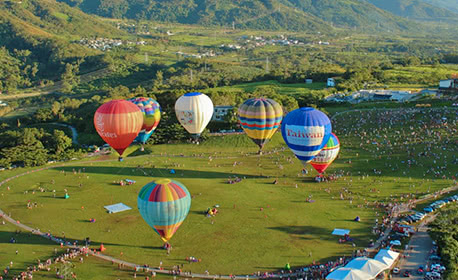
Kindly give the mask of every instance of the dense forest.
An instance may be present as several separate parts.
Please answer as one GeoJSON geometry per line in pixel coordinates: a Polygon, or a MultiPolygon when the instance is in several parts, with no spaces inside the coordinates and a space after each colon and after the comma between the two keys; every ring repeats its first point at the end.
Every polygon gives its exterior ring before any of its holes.
{"type": "Polygon", "coordinates": [[[451,280],[458,279],[458,206],[452,206],[446,210],[442,210],[431,226],[430,232],[432,233],[433,238],[437,241],[440,251],[440,255],[444,261],[447,268],[445,280],[451,280]]]}

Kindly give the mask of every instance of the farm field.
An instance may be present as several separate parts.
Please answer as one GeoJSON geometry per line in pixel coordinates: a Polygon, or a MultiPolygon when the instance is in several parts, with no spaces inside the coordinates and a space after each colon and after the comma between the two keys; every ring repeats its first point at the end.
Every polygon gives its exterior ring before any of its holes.
{"type": "MultiPolygon", "coordinates": [[[[353,250],[365,248],[375,237],[372,233],[375,219],[383,215],[382,209],[375,207],[375,202],[400,202],[451,186],[458,170],[456,166],[457,136],[451,133],[457,122],[456,109],[403,109],[396,111],[365,111],[342,114],[333,119],[334,131],[340,138],[342,149],[339,157],[328,170],[328,174],[335,174],[338,180],[320,183],[314,182],[315,171],[308,167],[308,174],[301,174],[302,166],[285,145],[279,133],[275,135],[262,156],[256,155],[257,147],[244,135],[232,135],[213,137],[200,145],[184,144],[148,145],[143,153],[135,146],[130,147],[124,162],[116,162],[116,155],[71,162],[17,178],[0,187],[1,209],[22,223],[52,234],[81,242],[87,237],[91,237],[93,249],[103,243],[107,254],[126,261],[157,267],[161,261],[166,269],[184,263],[183,270],[201,273],[205,271],[217,274],[249,274],[259,271],[281,270],[287,262],[296,267],[352,255],[353,250]],[[159,237],[142,219],[136,208],[137,194],[144,184],[160,178],[170,178],[182,182],[189,190],[192,196],[191,210],[186,220],[171,240],[173,249],[169,256],[161,247],[162,243],[159,237]],[[330,235],[334,228],[350,229],[353,242],[338,244],[338,237],[330,235]],[[103,206],[121,202],[134,209],[109,215],[103,206]],[[207,218],[203,212],[218,203],[220,212],[215,217],[207,218]],[[116,182],[126,179],[136,180],[134,185],[121,186],[116,182]],[[201,259],[199,263],[188,264],[184,259],[191,256],[201,259]],[[228,178],[243,178],[238,184],[227,184],[228,178]],[[357,216],[361,218],[360,223],[352,221],[357,216]],[[71,198],[63,199],[66,190],[71,198]],[[27,210],[28,201],[35,205],[27,210]],[[424,125],[429,127],[428,132],[423,129],[424,125]],[[308,197],[315,202],[305,202],[308,197]]],[[[6,179],[27,169],[0,172],[0,180],[6,179]]],[[[48,249],[52,255],[54,246],[44,244],[38,246],[45,257],[48,249]]],[[[10,252],[0,262],[0,267],[5,267],[14,254],[10,252]]],[[[0,225],[5,241],[13,228],[0,225]]],[[[21,266],[34,262],[35,257],[23,260],[21,266]]],[[[102,275],[105,268],[101,265],[93,271],[102,275]]],[[[25,243],[23,250],[32,251],[31,244],[25,243]]]]}
{"type": "Polygon", "coordinates": [[[237,90],[244,92],[253,92],[257,89],[261,89],[266,88],[273,89],[280,94],[290,95],[294,95],[313,94],[313,90],[321,90],[326,87],[325,83],[319,82],[314,83],[310,84],[301,83],[291,84],[283,84],[273,80],[268,81],[240,84],[232,86],[222,87],[216,87],[218,88],[204,90],[204,92],[209,92],[228,89],[237,90]]]}

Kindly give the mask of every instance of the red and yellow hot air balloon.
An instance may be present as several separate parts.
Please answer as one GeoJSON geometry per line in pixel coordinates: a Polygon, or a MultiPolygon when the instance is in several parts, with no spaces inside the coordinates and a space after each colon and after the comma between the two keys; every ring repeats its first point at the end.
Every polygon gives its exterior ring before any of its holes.
{"type": "Polygon", "coordinates": [[[340,150],[340,142],[336,135],[332,132],[330,137],[327,143],[319,153],[319,154],[312,159],[311,164],[318,173],[323,173],[331,164],[337,157],[340,150]]]}
{"type": "Polygon", "coordinates": [[[125,100],[112,100],[100,106],[97,110],[94,116],[94,124],[97,131],[103,140],[119,153],[120,157],[122,161],[122,155],[124,151],[133,141],[137,136],[141,129],[143,124],[143,114],[137,105],[125,100]]]}

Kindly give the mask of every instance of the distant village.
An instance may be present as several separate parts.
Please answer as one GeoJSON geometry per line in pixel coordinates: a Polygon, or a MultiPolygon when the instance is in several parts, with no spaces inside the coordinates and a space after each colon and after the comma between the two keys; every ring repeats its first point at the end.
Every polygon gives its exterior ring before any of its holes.
{"type": "Polygon", "coordinates": [[[115,47],[118,47],[124,45],[128,46],[137,45],[147,45],[146,41],[142,40],[133,42],[134,41],[119,40],[121,39],[100,38],[92,39],[86,38],[83,38],[77,42],[82,45],[90,48],[97,49],[102,51],[106,51],[111,49],[115,47]]]}
{"type": "MultiPolygon", "coordinates": [[[[269,39],[262,36],[256,36],[250,35],[252,36],[243,36],[239,39],[240,43],[236,44],[224,44],[220,45],[220,48],[227,49],[235,50],[244,49],[250,49],[263,46],[270,45],[290,46],[291,45],[312,45],[316,43],[308,43],[295,39],[290,39],[283,35],[279,35],[277,39],[269,39]]],[[[324,41],[320,41],[315,44],[324,45],[330,45],[330,42],[324,41]]]]}
{"type": "Polygon", "coordinates": [[[205,57],[215,57],[217,54],[211,50],[204,53],[195,54],[189,53],[185,53],[180,51],[176,52],[176,54],[182,56],[180,57],[189,58],[187,57],[196,58],[200,58],[198,59],[205,57]]]}

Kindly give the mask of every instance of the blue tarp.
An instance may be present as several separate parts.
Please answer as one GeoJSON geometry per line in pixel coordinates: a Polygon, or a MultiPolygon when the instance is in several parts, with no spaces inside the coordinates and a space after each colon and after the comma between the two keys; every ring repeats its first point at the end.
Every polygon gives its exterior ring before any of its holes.
{"type": "Polygon", "coordinates": [[[346,229],[337,229],[336,227],[332,233],[332,235],[337,235],[341,236],[348,235],[350,232],[350,230],[346,229]]]}
{"type": "Polygon", "coordinates": [[[106,208],[110,214],[112,213],[116,213],[129,210],[133,209],[123,203],[119,203],[117,204],[110,205],[108,206],[104,206],[105,210],[106,208]]]}

